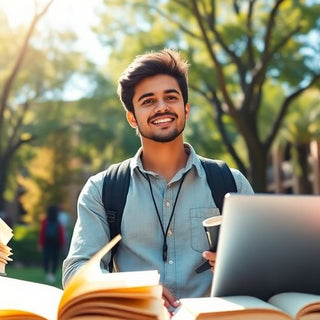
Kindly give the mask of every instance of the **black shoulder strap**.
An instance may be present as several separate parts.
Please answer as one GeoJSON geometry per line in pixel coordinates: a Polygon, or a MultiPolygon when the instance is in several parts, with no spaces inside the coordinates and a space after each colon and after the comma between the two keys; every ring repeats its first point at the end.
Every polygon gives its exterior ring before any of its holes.
{"type": "MultiPolygon", "coordinates": [[[[110,237],[111,239],[120,233],[122,216],[124,208],[126,201],[128,190],[130,182],[130,159],[123,160],[123,162],[111,165],[106,171],[103,184],[102,195],[102,201],[106,212],[107,218],[110,228],[110,237]]],[[[117,245],[112,248],[111,254],[111,258],[109,266],[109,271],[111,272],[113,268],[113,257],[117,249],[117,245]]]]}
{"type": "MultiPolygon", "coordinates": [[[[106,171],[102,192],[102,201],[106,212],[107,218],[110,228],[110,238],[112,238],[121,232],[121,221],[130,182],[130,158],[120,163],[111,165],[106,171]]],[[[212,196],[221,213],[225,193],[236,192],[237,190],[233,175],[226,163],[220,160],[214,160],[202,157],[200,157],[201,162],[205,170],[208,183],[211,190],[212,196]]],[[[111,258],[109,266],[109,271],[112,272],[113,268],[113,257],[117,249],[118,244],[111,250],[111,258]]]]}
{"type": "Polygon", "coordinates": [[[224,197],[228,192],[237,192],[236,184],[232,173],[229,167],[224,161],[220,160],[216,160],[200,157],[201,162],[204,168],[206,173],[207,181],[211,190],[212,196],[219,210],[221,214],[223,205],[224,197]]]}

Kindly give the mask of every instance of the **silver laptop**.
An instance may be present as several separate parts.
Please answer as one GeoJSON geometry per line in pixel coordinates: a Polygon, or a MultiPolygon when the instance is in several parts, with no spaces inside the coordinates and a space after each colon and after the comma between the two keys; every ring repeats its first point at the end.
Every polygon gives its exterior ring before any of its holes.
{"type": "Polygon", "coordinates": [[[224,203],[222,224],[220,232],[217,254],[217,259],[213,279],[211,295],[216,296],[243,295],[250,295],[266,300],[274,294],[281,292],[290,291],[304,292],[320,294],[320,196],[304,195],[257,194],[252,195],[227,194],[224,203]]]}

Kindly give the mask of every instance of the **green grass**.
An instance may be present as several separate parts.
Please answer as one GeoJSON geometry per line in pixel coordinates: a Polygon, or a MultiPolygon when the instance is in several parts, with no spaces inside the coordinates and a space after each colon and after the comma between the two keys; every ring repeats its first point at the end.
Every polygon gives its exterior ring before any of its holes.
{"type": "Polygon", "coordinates": [[[13,265],[8,264],[6,267],[6,272],[8,277],[24,280],[40,283],[47,284],[60,288],[62,288],[61,277],[61,266],[58,267],[55,283],[48,283],[45,278],[45,274],[42,268],[34,266],[30,267],[25,267],[13,265]]]}

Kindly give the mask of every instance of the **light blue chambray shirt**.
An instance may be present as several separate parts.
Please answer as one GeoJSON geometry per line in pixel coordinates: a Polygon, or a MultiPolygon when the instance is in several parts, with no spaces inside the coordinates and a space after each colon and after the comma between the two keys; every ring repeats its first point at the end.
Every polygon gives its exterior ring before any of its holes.
{"type": "MultiPolygon", "coordinates": [[[[131,180],[121,226],[122,239],[114,258],[118,271],[148,270],[158,270],[161,276],[161,283],[166,287],[179,299],[183,297],[200,297],[209,295],[212,281],[212,271],[208,270],[199,274],[194,271],[204,260],[201,253],[209,248],[202,224],[203,219],[220,214],[213,200],[210,189],[207,183],[205,172],[198,157],[193,148],[188,144],[184,144],[189,156],[186,167],[177,172],[169,183],[162,177],[156,173],[144,170],[140,158],[142,150],[140,148],[131,161],[131,180]],[[163,261],[162,252],[164,238],[150,191],[148,181],[142,174],[149,175],[155,199],[164,229],[166,229],[168,224],[181,179],[185,172],[187,172],[180,192],[167,236],[168,254],[167,261],[163,261]]],[[[88,180],[80,194],[78,201],[78,217],[75,226],[68,255],[63,264],[63,282],[64,286],[77,269],[110,240],[110,233],[101,197],[103,180],[105,172],[100,172],[88,180]]],[[[249,194],[253,193],[252,187],[244,176],[237,169],[232,169],[238,192],[249,194]]],[[[102,268],[107,269],[111,257],[107,255],[103,260],[102,268]]]]}

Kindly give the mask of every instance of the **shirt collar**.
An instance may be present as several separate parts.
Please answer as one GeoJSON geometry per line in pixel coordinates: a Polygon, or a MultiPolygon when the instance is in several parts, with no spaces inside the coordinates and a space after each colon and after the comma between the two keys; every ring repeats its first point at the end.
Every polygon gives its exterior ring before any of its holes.
{"type": "MultiPolygon", "coordinates": [[[[188,143],[184,143],[184,147],[186,151],[189,155],[187,163],[185,167],[181,171],[182,174],[188,171],[193,167],[196,169],[197,174],[201,177],[204,175],[204,171],[201,164],[200,160],[193,147],[188,143]]],[[[131,160],[131,170],[135,171],[139,168],[142,172],[145,172],[145,168],[144,170],[141,159],[142,149],[142,147],[140,147],[133,158],[131,160]]]]}

